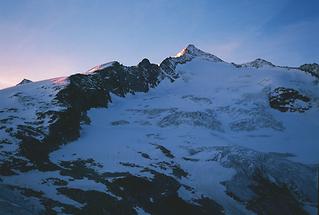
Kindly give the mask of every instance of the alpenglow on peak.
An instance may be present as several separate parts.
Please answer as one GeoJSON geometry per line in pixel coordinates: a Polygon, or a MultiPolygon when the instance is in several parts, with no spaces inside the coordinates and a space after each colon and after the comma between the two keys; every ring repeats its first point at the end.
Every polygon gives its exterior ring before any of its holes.
{"type": "Polygon", "coordinates": [[[174,56],[177,58],[181,58],[192,59],[196,57],[201,57],[208,58],[217,62],[222,62],[224,61],[214,55],[203,51],[199,49],[194,45],[193,44],[189,44],[186,48],[183,49],[174,56]]]}

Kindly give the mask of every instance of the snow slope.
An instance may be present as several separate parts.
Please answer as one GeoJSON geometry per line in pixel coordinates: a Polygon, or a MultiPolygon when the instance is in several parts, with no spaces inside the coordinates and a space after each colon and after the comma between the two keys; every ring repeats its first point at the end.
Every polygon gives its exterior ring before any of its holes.
{"type": "MultiPolygon", "coordinates": [[[[88,111],[89,122],[82,124],[81,134],[79,139],[63,146],[49,155],[50,161],[58,167],[53,171],[41,171],[33,169],[24,173],[0,177],[3,184],[42,192],[37,196],[39,201],[55,213],[87,211],[103,214],[105,210],[116,214],[120,212],[106,206],[95,205],[95,209],[90,208],[92,199],[99,201],[103,197],[107,205],[119,204],[128,211],[124,213],[153,214],[175,213],[163,210],[170,204],[177,208],[175,212],[183,212],[176,206],[180,204],[191,209],[182,213],[199,214],[224,214],[258,214],[262,211],[268,214],[281,214],[292,212],[299,214],[316,214],[318,198],[316,177],[319,160],[319,132],[319,84],[318,79],[298,69],[278,67],[261,60],[239,66],[225,62],[213,55],[204,52],[191,45],[174,57],[166,59],[165,67],[161,65],[162,72],[167,76],[154,88],[145,93],[137,92],[121,97],[111,93],[112,102],[105,108],[93,108],[88,111]],[[51,208],[44,204],[50,202],[51,208]]],[[[48,82],[39,82],[1,91],[0,97],[12,98],[9,95],[19,89],[24,93],[31,92],[48,82]]],[[[34,121],[34,112],[44,107],[36,105],[35,110],[24,110],[18,114],[30,117],[27,121],[34,121]]],[[[54,94],[54,85],[49,85],[48,92],[37,91],[39,100],[43,95],[54,94]]],[[[5,100],[0,107],[5,109],[12,100],[5,100]]],[[[46,100],[44,108],[51,108],[52,100],[46,100]]],[[[99,72],[100,67],[95,67],[88,75],[99,72]]],[[[20,111],[21,101],[13,105],[20,111]]],[[[111,68],[112,63],[100,68],[111,68]]]]}
{"type": "MultiPolygon", "coordinates": [[[[18,141],[17,135],[21,132],[30,132],[30,135],[42,139],[48,134],[48,125],[51,120],[51,113],[65,109],[62,105],[57,102],[55,98],[57,93],[66,86],[68,82],[66,78],[62,77],[33,83],[27,83],[13,87],[1,90],[0,95],[1,100],[0,107],[1,125],[0,134],[2,143],[1,146],[1,156],[7,156],[7,152],[16,150],[17,144],[12,144],[18,141]],[[31,127],[34,126],[34,131],[31,127]]],[[[3,161],[4,157],[1,158],[3,161]]]]}

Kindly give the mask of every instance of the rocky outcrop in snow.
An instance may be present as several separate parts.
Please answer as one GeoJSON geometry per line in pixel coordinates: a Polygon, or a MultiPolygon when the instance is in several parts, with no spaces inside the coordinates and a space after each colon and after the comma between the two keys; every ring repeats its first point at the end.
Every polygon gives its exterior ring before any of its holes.
{"type": "Polygon", "coordinates": [[[319,78],[319,65],[316,63],[312,63],[314,64],[305,64],[299,67],[299,69],[309,73],[319,78]]]}

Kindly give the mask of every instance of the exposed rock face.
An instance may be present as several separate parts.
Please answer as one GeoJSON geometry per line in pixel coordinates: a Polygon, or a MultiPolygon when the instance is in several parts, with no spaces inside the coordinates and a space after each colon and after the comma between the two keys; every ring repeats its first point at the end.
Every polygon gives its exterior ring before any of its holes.
{"type": "Polygon", "coordinates": [[[105,214],[104,210],[112,214],[137,214],[135,210],[138,204],[146,212],[152,214],[171,214],[208,215],[213,214],[220,215],[224,214],[222,207],[211,200],[206,198],[202,198],[194,200],[194,203],[187,202],[178,196],[177,192],[181,185],[176,180],[171,177],[166,176],[162,174],[157,174],[152,181],[145,178],[128,175],[115,180],[111,183],[108,183],[108,187],[112,192],[121,197],[121,200],[116,199],[115,197],[102,192],[94,191],[84,191],[80,189],[74,189],[65,187],[59,188],[59,192],[70,198],[82,203],[86,205],[80,210],[75,208],[71,211],[72,213],[89,214],[105,214]]]}
{"type": "Polygon", "coordinates": [[[25,196],[16,191],[12,190],[12,187],[9,187],[4,185],[0,185],[0,202],[1,214],[20,215],[18,214],[31,215],[39,215],[44,213],[44,208],[35,200],[31,198],[25,196]]]}
{"type": "Polygon", "coordinates": [[[142,92],[146,92],[151,88],[156,87],[165,76],[159,66],[152,64],[147,59],[143,59],[137,66],[126,67],[115,61],[110,65],[101,69],[97,69],[90,73],[84,74],[76,74],[69,77],[69,84],[57,93],[57,101],[67,108],[62,111],[53,113],[52,117],[56,121],[49,125],[49,134],[41,141],[25,132],[18,136],[22,140],[21,149],[22,153],[38,165],[43,166],[43,163],[48,162],[47,157],[48,153],[55,149],[60,145],[76,139],[80,134],[80,123],[85,118],[87,109],[98,107],[107,107],[108,102],[111,102],[110,92],[122,97],[129,93],[142,92]]]}
{"type": "MultiPolygon", "coordinates": [[[[228,195],[241,202],[258,214],[307,214],[302,208],[297,198],[310,199],[315,202],[317,198],[315,191],[307,189],[309,181],[304,180],[303,176],[314,177],[315,172],[315,168],[310,168],[307,166],[292,162],[286,159],[288,155],[257,152],[244,148],[236,146],[230,146],[226,147],[217,147],[216,153],[210,161],[217,161],[222,163],[226,167],[232,167],[238,170],[230,181],[221,182],[225,185],[228,195]]],[[[311,180],[312,186],[317,182],[315,180],[311,180]]]]}
{"type": "MultiPolygon", "coordinates": [[[[42,110],[38,109],[36,114],[39,122],[33,122],[26,125],[17,125],[17,131],[8,128],[7,130],[11,137],[21,141],[19,153],[27,158],[38,168],[42,170],[51,170],[57,168],[48,159],[48,154],[52,151],[56,149],[61,145],[78,138],[80,134],[80,124],[87,119],[85,112],[91,108],[100,107],[106,107],[111,100],[110,93],[123,97],[129,93],[133,94],[137,92],[146,92],[151,88],[156,87],[160,81],[167,77],[173,81],[172,77],[179,76],[173,70],[150,63],[148,59],[144,59],[136,66],[127,67],[115,61],[101,66],[95,67],[85,74],[76,74],[67,78],[68,85],[57,90],[57,94],[52,101],[57,106],[64,107],[59,110],[42,110]],[[44,126],[38,126],[44,123],[44,119],[48,119],[48,125],[44,126]],[[43,131],[44,128],[49,131],[43,131]]],[[[13,174],[12,170],[16,168],[20,171],[27,168],[28,163],[21,160],[19,165],[11,163],[7,157],[4,162],[8,164],[0,166],[2,170],[1,174],[13,174]]],[[[16,96],[23,102],[31,106],[34,98],[29,98],[18,92],[16,96]]],[[[19,85],[31,83],[31,81],[24,79],[19,85]]],[[[172,60],[167,59],[166,62],[170,64],[172,60]]],[[[2,141],[8,141],[7,139],[2,141]]]]}
{"type": "Polygon", "coordinates": [[[309,73],[319,78],[319,65],[316,63],[312,63],[314,64],[305,64],[299,67],[299,69],[309,73]]]}
{"type": "Polygon", "coordinates": [[[310,98],[293,89],[281,87],[274,89],[269,95],[269,103],[271,107],[278,110],[282,112],[304,112],[310,109],[311,107],[310,98]]]}

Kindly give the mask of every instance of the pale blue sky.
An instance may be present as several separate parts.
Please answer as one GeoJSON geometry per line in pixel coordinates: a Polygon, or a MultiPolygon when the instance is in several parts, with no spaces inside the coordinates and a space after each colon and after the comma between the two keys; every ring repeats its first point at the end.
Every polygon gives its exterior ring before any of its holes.
{"type": "Polygon", "coordinates": [[[15,84],[23,78],[38,80],[59,76],[63,76],[85,71],[95,65],[110,61],[117,60],[126,65],[134,65],[147,56],[153,63],[160,63],[165,57],[173,55],[188,44],[192,43],[203,50],[214,54],[228,61],[239,63],[247,62],[260,57],[279,65],[298,66],[307,62],[319,62],[319,0],[267,0],[261,1],[247,0],[125,0],[108,1],[104,0],[0,0],[0,88],[15,84]]]}

